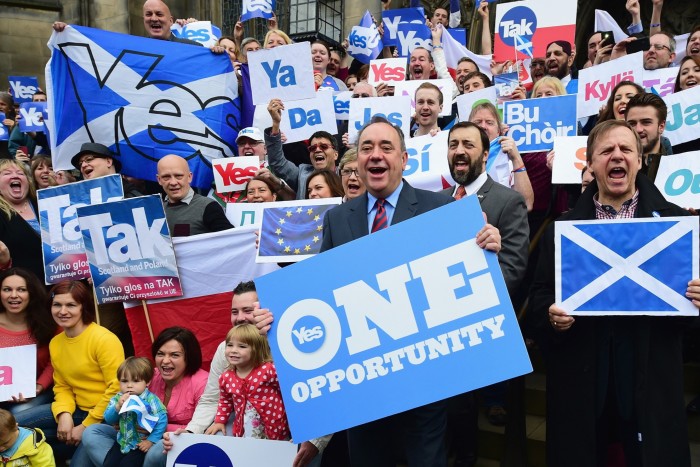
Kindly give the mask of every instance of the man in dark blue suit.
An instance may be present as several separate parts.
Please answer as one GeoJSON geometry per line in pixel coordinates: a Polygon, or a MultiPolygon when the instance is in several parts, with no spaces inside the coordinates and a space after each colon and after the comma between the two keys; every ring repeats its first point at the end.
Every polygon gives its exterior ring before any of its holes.
{"type": "MultiPolygon", "coordinates": [[[[327,212],[324,218],[322,252],[444,205],[455,200],[446,195],[413,188],[402,179],[408,156],[403,135],[400,129],[383,118],[374,117],[358,133],[358,173],[367,188],[367,194],[351,200],[327,212]]],[[[397,450],[405,457],[410,467],[447,467],[445,443],[446,415],[446,401],[440,401],[349,429],[348,436],[351,465],[358,467],[395,467],[397,450]]],[[[488,224],[476,236],[477,244],[496,253],[501,249],[499,230],[488,224]]],[[[272,322],[270,310],[258,309],[254,311],[257,328],[266,333],[272,322]]],[[[357,409],[362,411],[362,401],[357,401],[357,409]]],[[[455,219],[455,227],[459,228],[460,219],[455,219]]]]}

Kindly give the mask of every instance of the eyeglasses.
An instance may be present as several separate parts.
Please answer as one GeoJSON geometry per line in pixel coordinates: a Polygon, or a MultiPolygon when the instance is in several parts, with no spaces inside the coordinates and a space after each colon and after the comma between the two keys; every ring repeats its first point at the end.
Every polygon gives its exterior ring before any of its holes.
{"type": "Polygon", "coordinates": [[[83,164],[84,163],[88,164],[92,162],[95,158],[94,156],[89,155],[82,157],[79,161],[79,166],[83,164]]]}
{"type": "Polygon", "coordinates": [[[650,49],[652,48],[656,51],[663,51],[661,50],[666,49],[671,53],[672,53],[671,49],[667,46],[660,44],[652,44],[650,45],[650,49]]]}
{"type": "Polygon", "coordinates": [[[324,143],[320,143],[322,144],[315,144],[308,147],[309,153],[314,153],[318,148],[322,151],[324,151],[328,150],[331,146],[331,145],[324,143]]]}
{"type": "Polygon", "coordinates": [[[359,94],[352,94],[351,97],[354,98],[366,98],[373,97],[369,95],[371,94],[366,93],[363,93],[359,94]]]}
{"type": "Polygon", "coordinates": [[[341,176],[345,177],[349,177],[354,174],[355,177],[359,177],[359,174],[358,169],[342,169],[340,172],[341,176]]]}

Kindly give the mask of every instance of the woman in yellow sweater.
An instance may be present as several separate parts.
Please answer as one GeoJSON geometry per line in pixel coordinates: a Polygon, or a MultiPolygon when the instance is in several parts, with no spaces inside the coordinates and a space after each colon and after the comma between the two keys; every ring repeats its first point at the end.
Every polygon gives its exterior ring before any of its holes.
{"type": "Polygon", "coordinates": [[[94,323],[95,315],[93,299],[90,291],[82,282],[68,281],[55,285],[51,290],[51,312],[54,320],[64,330],[50,341],[51,362],[54,369],[54,403],[31,409],[31,414],[23,414],[23,422],[27,427],[42,428],[58,459],[72,457],[72,464],[78,466],[91,465],[80,445],[84,429],[90,425],[102,422],[104,412],[110,399],[118,391],[117,368],[124,359],[124,351],[119,339],[108,330],[94,323]]]}

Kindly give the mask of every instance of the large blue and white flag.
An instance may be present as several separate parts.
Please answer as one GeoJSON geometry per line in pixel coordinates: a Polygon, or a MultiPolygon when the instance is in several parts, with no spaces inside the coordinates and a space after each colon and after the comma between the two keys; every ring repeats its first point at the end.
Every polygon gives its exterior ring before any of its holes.
{"type": "Polygon", "coordinates": [[[59,33],[54,32],[48,44],[53,54],[45,70],[49,100],[51,144],[54,170],[72,169],[70,160],[85,142],[98,142],[108,146],[121,162],[123,174],[147,180],[155,180],[157,162],[163,155],[176,154],[186,158],[193,173],[192,185],[209,188],[213,179],[210,160],[234,155],[239,116],[236,79],[228,55],[213,54],[206,48],[172,42],[119,34],[85,27],[71,26],[59,33]]]}
{"type": "Polygon", "coordinates": [[[123,405],[119,413],[122,414],[128,412],[135,412],[137,416],[137,422],[140,427],[151,433],[159,420],[157,415],[153,415],[149,414],[148,409],[142,399],[136,395],[131,395],[123,405]]]}
{"type": "Polygon", "coordinates": [[[347,51],[352,57],[365,64],[369,64],[370,61],[377,58],[381,52],[383,47],[382,39],[376,26],[373,21],[370,12],[366,11],[362,19],[358,25],[353,27],[349,36],[349,45],[347,51]]]}
{"type": "Polygon", "coordinates": [[[258,255],[256,259],[257,263],[282,262],[295,262],[306,259],[319,253],[321,245],[323,220],[326,212],[341,203],[342,198],[326,198],[268,203],[264,204],[260,229],[258,255]]]}
{"type": "Polygon", "coordinates": [[[274,15],[276,3],[275,0],[242,0],[242,10],[240,20],[244,22],[250,19],[258,17],[258,18],[271,19],[274,15]]]}
{"type": "Polygon", "coordinates": [[[557,305],[572,315],[649,315],[698,316],[698,310],[685,295],[688,282],[698,276],[698,238],[700,231],[697,216],[682,217],[555,222],[555,293],[557,305]]]}

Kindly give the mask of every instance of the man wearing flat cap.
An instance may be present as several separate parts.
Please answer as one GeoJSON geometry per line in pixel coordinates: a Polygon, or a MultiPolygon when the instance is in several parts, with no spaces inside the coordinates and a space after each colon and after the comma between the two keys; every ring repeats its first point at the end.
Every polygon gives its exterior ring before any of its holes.
{"type": "MultiPolygon", "coordinates": [[[[101,144],[89,142],[90,143],[83,143],[79,152],[71,158],[71,163],[82,175],[83,179],[94,179],[100,177],[119,173],[121,169],[121,163],[112,153],[107,147],[101,144]]],[[[125,198],[129,198],[141,196],[143,195],[122,177],[125,198]]]]}

